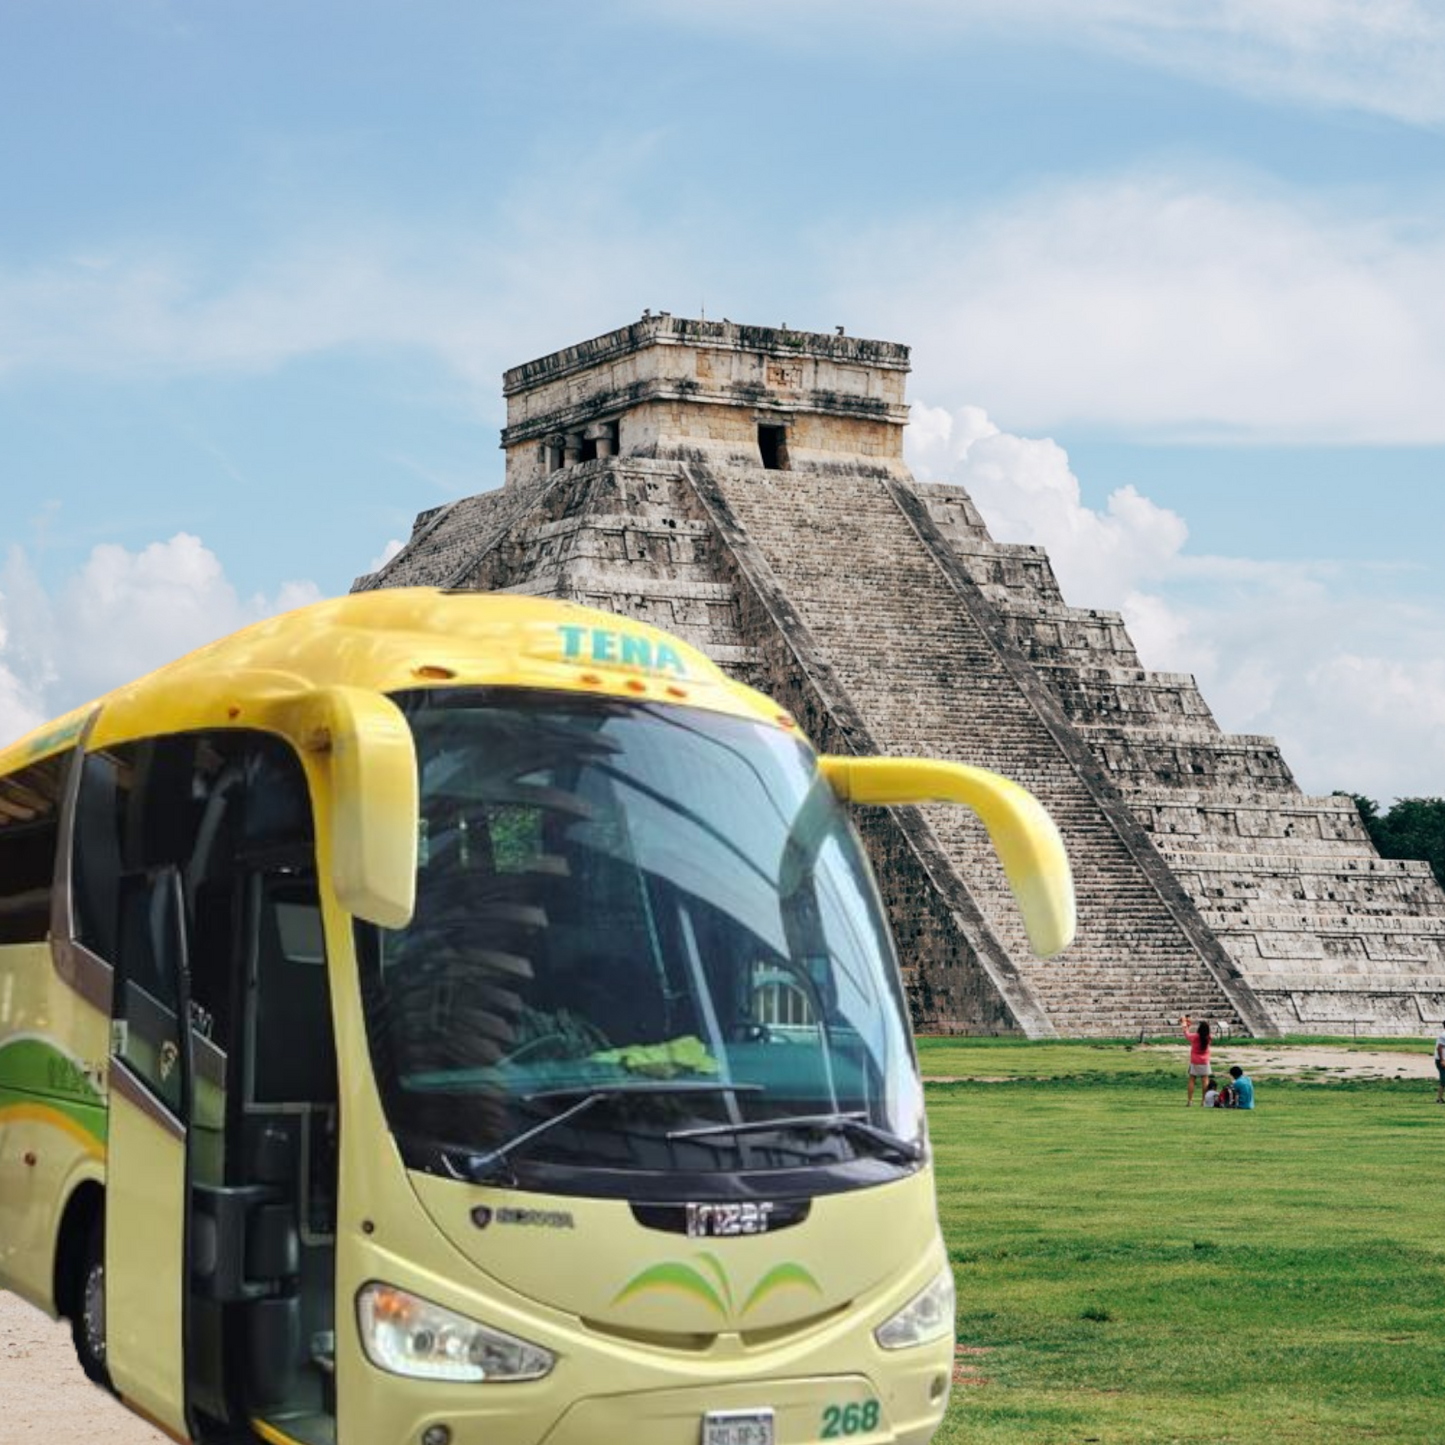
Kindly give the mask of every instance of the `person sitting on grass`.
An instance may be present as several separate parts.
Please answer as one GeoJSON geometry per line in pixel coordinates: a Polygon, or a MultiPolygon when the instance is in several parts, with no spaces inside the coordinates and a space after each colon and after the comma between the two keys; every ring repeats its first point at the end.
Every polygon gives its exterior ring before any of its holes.
{"type": "Polygon", "coordinates": [[[1208,1021],[1201,1021],[1197,1030],[1191,1032],[1189,1015],[1181,1017],[1181,1028],[1190,1047],[1190,1057],[1186,1108],[1192,1104],[1196,1080],[1204,1081],[1210,1077],[1210,1045],[1211,1029],[1208,1021]]]}
{"type": "Polygon", "coordinates": [[[1252,1082],[1239,1065],[1230,1067],[1230,1073],[1233,1083],[1230,1091],[1234,1097],[1231,1107],[1253,1110],[1254,1106],[1254,1088],[1252,1082]]]}
{"type": "Polygon", "coordinates": [[[1211,1075],[1205,1080],[1205,1090],[1203,1100],[1203,1107],[1208,1108],[1222,1107],[1221,1094],[1216,1079],[1211,1075]]]}

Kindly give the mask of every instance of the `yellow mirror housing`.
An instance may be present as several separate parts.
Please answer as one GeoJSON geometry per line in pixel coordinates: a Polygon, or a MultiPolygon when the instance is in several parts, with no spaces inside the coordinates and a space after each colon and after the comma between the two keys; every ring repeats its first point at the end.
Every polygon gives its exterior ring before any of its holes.
{"type": "Polygon", "coordinates": [[[286,728],[306,752],[326,754],[329,765],[329,806],[326,811],[332,885],[339,904],[355,916],[391,929],[406,926],[414,913],[417,858],[418,814],[417,762],[411,730],[397,705],[382,694],[348,686],[331,686],[285,701],[286,728]]]}
{"type": "Polygon", "coordinates": [[[1034,953],[1048,958],[1068,946],[1075,934],[1075,899],[1070,867],[1060,834],[1049,814],[1031,793],[1004,777],[984,769],[937,760],[826,755],[819,758],[819,767],[841,800],[865,805],[898,806],[943,802],[964,804],[976,813],[985,826],[1019,906],[1034,953]]]}

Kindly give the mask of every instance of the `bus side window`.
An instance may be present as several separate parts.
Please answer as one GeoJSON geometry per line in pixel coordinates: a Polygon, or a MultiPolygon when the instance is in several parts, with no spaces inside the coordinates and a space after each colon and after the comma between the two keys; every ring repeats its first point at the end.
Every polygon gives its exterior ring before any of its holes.
{"type": "Polygon", "coordinates": [[[314,832],[309,794],[304,773],[293,751],[278,739],[254,738],[247,753],[245,806],[237,838],[238,866],[245,872],[249,903],[246,931],[251,941],[247,1102],[257,1105],[326,1104],[336,1099],[336,1071],[324,939],[314,866],[314,832]]]}
{"type": "Polygon", "coordinates": [[[174,910],[179,906],[179,894],[173,891],[167,869],[158,869],[147,875],[130,875],[121,882],[122,931],[116,964],[119,989],[114,1014],[116,1025],[114,1050],[173,1112],[180,1112],[180,1044],[178,986],[179,960],[175,952],[174,910]]]}
{"type": "Polygon", "coordinates": [[[310,800],[304,773],[293,751],[279,739],[263,736],[252,740],[246,760],[246,808],[238,849],[248,857],[279,856],[296,865],[313,866],[314,830],[310,800]]]}
{"type": "Polygon", "coordinates": [[[80,944],[117,969],[114,1051],[173,1110],[179,1102],[179,1044],[176,958],[173,879],[178,876],[192,965],[196,954],[195,885],[190,876],[191,856],[207,810],[207,793],[196,784],[201,765],[212,779],[224,776],[225,758],[195,734],[121,745],[85,755],[78,794],[72,866],[76,931],[80,944]]]}
{"type": "Polygon", "coordinates": [[[73,757],[73,749],[0,778],[0,945],[43,942],[49,934],[50,906],[57,851],[60,802],[69,763],[73,757]]]}
{"type": "Polygon", "coordinates": [[[114,963],[118,950],[120,880],[122,869],[121,843],[125,810],[132,782],[132,772],[117,753],[90,753],[84,758],[76,812],[76,829],[72,872],[77,940],[100,959],[114,963]]]}
{"type": "MultiPolygon", "coordinates": [[[[314,879],[314,833],[305,776],[291,748],[275,737],[239,729],[168,736],[96,750],[84,759],[78,798],[73,865],[76,930],[80,944],[116,968],[120,977],[115,1014],[122,1055],[164,1097],[170,1092],[170,1070],[162,1080],[159,1055],[174,1051],[173,1024],[175,990],[157,921],[156,877],[167,868],[180,875],[188,936],[193,1027],[222,1057],[231,1053],[245,979],[241,956],[242,898],[250,880],[274,877],[287,882],[289,900],[307,893],[305,880],[314,879]]],[[[325,969],[310,962],[277,978],[279,1010],[286,987],[295,986],[309,1000],[326,999],[325,969]]],[[[309,908],[319,936],[314,880],[309,884],[309,908]]],[[[328,1012],[312,1021],[329,1045],[328,1012]]],[[[294,951],[271,949],[271,955],[293,957],[294,951]]],[[[327,1073],[326,1057],[316,1067],[327,1073]]]]}
{"type": "Polygon", "coordinates": [[[259,877],[255,899],[255,1002],[251,1048],[251,1102],[258,1104],[328,1104],[337,1100],[336,1063],[322,922],[315,884],[286,878],[259,877]]]}

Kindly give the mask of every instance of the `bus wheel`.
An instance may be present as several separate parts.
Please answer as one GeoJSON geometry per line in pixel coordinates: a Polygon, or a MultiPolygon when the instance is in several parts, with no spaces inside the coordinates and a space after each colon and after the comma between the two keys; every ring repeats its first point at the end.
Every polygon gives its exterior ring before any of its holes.
{"type": "Polygon", "coordinates": [[[71,1322],[75,1350],[84,1373],[93,1381],[108,1389],[113,1388],[106,1367],[104,1244],[103,1218],[97,1217],[89,1233],[81,1262],[75,1306],[71,1322]]]}

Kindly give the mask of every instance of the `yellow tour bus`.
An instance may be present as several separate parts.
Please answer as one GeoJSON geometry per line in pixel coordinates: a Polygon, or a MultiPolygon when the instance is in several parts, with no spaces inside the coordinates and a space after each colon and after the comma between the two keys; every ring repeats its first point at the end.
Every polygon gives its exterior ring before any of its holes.
{"type": "Polygon", "coordinates": [[[614,615],[527,597],[405,589],[327,601],[251,627],[113,693],[0,752],[0,1285],[70,1324],[85,1372],[177,1440],[292,1445],[782,1445],[928,1441],[946,1409],[954,1344],[954,1285],[937,1218],[921,1085],[896,958],[876,886],[843,805],[952,801],[972,807],[988,828],[1039,954],[1057,952],[1073,934],[1073,888],[1057,830],[1030,794],[994,774],[949,763],[816,755],[792,718],[675,637],[614,615]]]}

